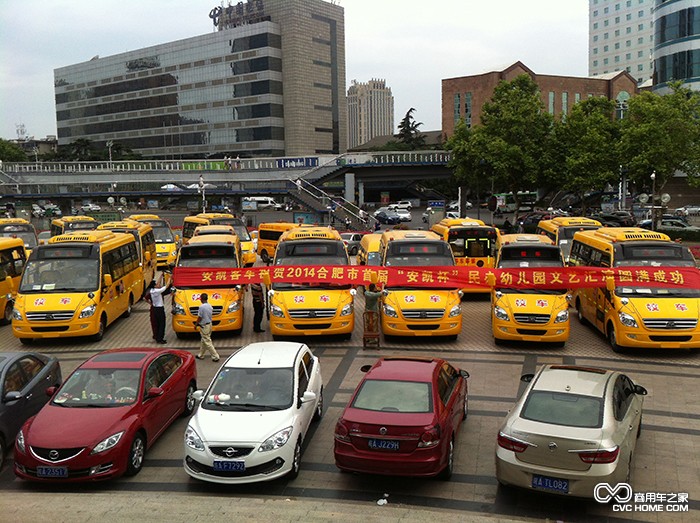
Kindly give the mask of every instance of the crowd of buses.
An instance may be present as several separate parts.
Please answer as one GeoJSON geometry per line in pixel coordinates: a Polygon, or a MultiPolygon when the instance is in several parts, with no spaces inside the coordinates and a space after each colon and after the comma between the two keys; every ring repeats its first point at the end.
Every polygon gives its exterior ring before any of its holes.
{"type": "MultiPolygon", "coordinates": [[[[259,259],[275,266],[339,266],[352,264],[339,232],[331,228],[278,222],[259,225],[256,240],[240,218],[225,213],[204,213],[186,217],[179,237],[166,221],[153,214],[134,214],[125,220],[102,223],[83,215],[52,220],[49,240],[38,242],[32,224],[22,219],[0,219],[0,302],[4,323],[12,323],[12,332],[25,345],[36,339],[81,336],[100,341],[107,327],[119,317],[128,317],[134,304],[142,298],[158,269],[167,271],[176,267],[223,268],[251,267],[259,259]]],[[[700,289],[629,286],[573,289],[518,289],[498,286],[455,289],[404,286],[383,288],[380,311],[381,329],[385,336],[440,336],[457,339],[463,324],[461,302],[464,292],[490,293],[492,334],[496,343],[518,341],[564,345],[570,334],[570,307],[574,307],[581,322],[590,324],[606,336],[615,352],[627,347],[652,348],[700,348],[700,289]]],[[[470,266],[492,268],[560,268],[566,265],[604,267],[696,267],[690,250],[664,234],[633,227],[609,228],[590,218],[560,217],[540,222],[536,234],[502,234],[500,230],[477,219],[445,219],[426,230],[393,230],[363,235],[357,255],[357,264],[372,266],[470,266]]],[[[342,283],[323,284],[302,282],[270,284],[266,297],[272,337],[335,335],[350,338],[355,327],[355,287],[342,283]]],[[[244,324],[244,285],[223,285],[212,282],[194,287],[177,287],[172,296],[172,328],[178,337],[194,333],[201,293],[207,292],[214,311],[213,330],[240,333],[244,324]]]]}

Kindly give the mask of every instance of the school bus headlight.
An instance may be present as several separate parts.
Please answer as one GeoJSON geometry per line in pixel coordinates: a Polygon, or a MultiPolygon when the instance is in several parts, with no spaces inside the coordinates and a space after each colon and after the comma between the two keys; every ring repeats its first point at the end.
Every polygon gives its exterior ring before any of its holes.
{"type": "Polygon", "coordinates": [[[353,304],[347,304],[342,308],[340,316],[345,316],[353,314],[353,304]]]}
{"type": "Polygon", "coordinates": [[[82,310],[80,313],[79,318],[87,318],[93,316],[96,311],[96,305],[90,305],[82,310]]]}
{"type": "Polygon", "coordinates": [[[494,314],[496,318],[502,321],[509,321],[509,316],[506,310],[499,306],[495,306],[494,309],[494,314]]]}
{"type": "Polygon", "coordinates": [[[558,313],[555,318],[554,323],[560,323],[565,322],[569,320],[569,314],[568,310],[563,310],[558,313]]]}
{"type": "Polygon", "coordinates": [[[637,329],[638,325],[634,317],[626,313],[620,311],[619,316],[620,321],[624,326],[629,327],[633,327],[637,329]]]}
{"type": "Polygon", "coordinates": [[[235,312],[239,310],[240,308],[240,301],[236,300],[237,301],[233,301],[227,308],[227,313],[235,312]]]}
{"type": "Polygon", "coordinates": [[[272,316],[278,317],[280,318],[284,318],[284,312],[280,307],[276,305],[272,305],[270,309],[270,312],[272,316]]]}
{"type": "Polygon", "coordinates": [[[172,314],[175,315],[185,315],[185,310],[183,306],[181,304],[177,303],[173,303],[172,308],[172,314]]]}
{"type": "Polygon", "coordinates": [[[12,313],[12,319],[19,321],[22,321],[23,319],[22,314],[17,308],[13,308],[12,313]]]}
{"type": "Polygon", "coordinates": [[[453,317],[458,316],[461,314],[461,308],[459,305],[455,305],[451,310],[449,314],[449,317],[453,317]]]}
{"type": "Polygon", "coordinates": [[[391,317],[398,318],[398,315],[395,309],[391,306],[387,304],[383,305],[384,314],[387,316],[391,317]]]}

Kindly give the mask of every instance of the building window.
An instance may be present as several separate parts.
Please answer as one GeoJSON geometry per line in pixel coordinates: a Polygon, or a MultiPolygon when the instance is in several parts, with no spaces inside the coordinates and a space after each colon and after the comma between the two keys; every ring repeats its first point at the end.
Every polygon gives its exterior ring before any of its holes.
{"type": "Polygon", "coordinates": [[[594,60],[593,62],[593,66],[596,67],[598,66],[598,60],[594,60]]]}
{"type": "Polygon", "coordinates": [[[631,47],[631,40],[627,40],[625,43],[626,47],[631,47]]]}
{"type": "Polygon", "coordinates": [[[468,127],[471,127],[472,121],[472,95],[471,91],[464,94],[464,97],[465,121],[468,127]]]}
{"type": "Polygon", "coordinates": [[[629,21],[631,20],[632,16],[631,14],[627,14],[626,16],[626,20],[629,21]]]}
{"type": "Polygon", "coordinates": [[[609,24],[609,20],[604,20],[604,25],[606,28],[609,24]]]}
{"type": "Polygon", "coordinates": [[[607,14],[609,13],[609,7],[605,7],[604,9],[604,13],[607,14]]]}
{"type": "Polygon", "coordinates": [[[618,37],[620,36],[620,30],[618,29],[619,30],[615,30],[615,36],[618,37]]]}
{"type": "Polygon", "coordinates": [[[593,54],[596,55],[598,54],[598,49],[597,47],[593,49],[593,54]]]}
{"type": "Polygon", "coordinates": [[[643,37],[639,37],[638,40],[638,44],[643,44],[644,42],[644,41],[643,37]]]}
{"type": "Polygon", "coordinates": [[[619,63],[620,62],[620,58],[619,55],[615,56],[614,59],[615,63],[619,63]]]}
{"type": "Polygon", "coordinates": [[[455,125],[459,122],[460,118],[460,94],[458,93],[454,95],[454,123],[455,125]]]}
{"type": "Polygon", "coordinates": [[[578,103],[580,101],[581,97],[580,93],[575,93],[575,103],[578,103]]]}
{"type": "Polygon", "coordinates": [[[620,49],[620,43],[618,42],[615,43],[615,47],[616,51],[618,49],[620,49]]]}
{"type": "Polygon", "coordinates": [[[553,115],[554,113],[555,94],[552,90],[549,93],[549,101],[548,99],[549,105],[548,103],[549,114],[553,115]]]}
{"type": "Polygon", "coordinates": [[[607,32],[603,34],[604,40],[607,40],[609,37],[609,32],[608,34],[607,32]]]}
{"type": "Polygon", "coordinates": [[[644,70],[644,68],[643,64],[639,64],[637,68],[639,72],[644,70]]]}
{"type": "Polygon", "coordinates": [[[631,0],[627,0],[626,5],[626,7],[631,7],[632,3],[632,1],[631,0]]]}
{"type": "Polygon", "coordinates": [[[626,34],[631,34],[632,30],[632,28],[631,27],[627,27],[626,30],[626,34]]]}
{"type": "Polygon", "coordinates": [[[643,53],[645,52],[642,51],[638,51],[637,56],[639,58],[643,57],[643,53]]]}
{"type": "Polygon", "coordinates": [[[615,9],[617,12],[620,8],[620,5],[619,3],[615,5],[615,9]]]}
{"type": "Polygon", "coordinates": [[[603,49],[603,52],[608,52],[609,50],[609,46],[607,45],[605,45],[603,49]]]}
{"type": "Polygon", "coordinates": [[[644,29],[644,24],[639,24],[638,26],[638,30],[641,31],[645,30],[644,29]]]}
{"type": "Polygon", "coordinates": [[[595,22],[593,25],[593,29],[596,30],[598,29],[598,22],[595,22]]]}
{"type": "Polygon", "coordinates": [[[599,12],[597,11],[599,10],[594,10],[593,12],[593,16],[596,17],[597,17],[599,12]]]}
{"type": "Polygon", "coordinates": [[[568,113],[568,92],[562,92],[562,115],[566,116],[568,113]]]}
{"type": "Polygon", "coordinates": [[[598,41],[599,37],[599,35],[594,35],[593,37],[593,41],[596,42],[598,41]]]}
{"type": "Polygon", "coordinates": [[[615,24],[619,24],[620,22],[620,17],[618,16],[619,17],[615,17],[615,24]]]}
{"type": "Polygon", "coordinates": [[[607,59],[606,57],[603,62],[605,64],[603,65],[608,65],[609,61],[608,57],[607,59]]]}
{"type": "Polygon", "coordinates": [[[645,17],[644,16],[644,10],[640,10],[638,13],[638,17],[641,18],[645,17]]]}
{"type": "Polygon", "coordinates": [[[625,59],[629,61],[630,59],[631,61],[631,53],[626,53],[625,58],[625,59]]]}

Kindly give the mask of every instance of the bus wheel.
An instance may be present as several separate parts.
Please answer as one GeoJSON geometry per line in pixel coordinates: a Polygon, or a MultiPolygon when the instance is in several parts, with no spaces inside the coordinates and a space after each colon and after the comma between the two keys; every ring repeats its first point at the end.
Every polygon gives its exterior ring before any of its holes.
{"type": "Polygon", "coordinates": [[[619,353],[623,352],[624,348],[617,343],[616,338],[615,330],[612,324],[608,324],[607,335],[610,344],[612,349],[615,353],[619,353]]]}
{"type": "Polygon", "coordinates": [[[7,325],[11,323],[12,318],[13,304],[9,301],[6,305],[3,317],[0,320],[0,324],[3,325],[7,325]]]}
{"type": "Polygon", "coordinates": [[[106,317],[103,315],[100,320],[99,328],[98,332],[94,335],[93,336],[93,341],[100,341],[103,339],[107,324],[106,317]]]}
{"type": "Polygon", "coordinates": [[[33,343],[34,339],[32,338],[19,338],[21,344],[26,345],[30,345],[33,343]]]}
{"type": "Polygon", "coordinates": [[[583,316],[581,303],[579,299],[577,299],[576,302],[576,306],[577,316],[578,320],[581,325],[585,325],[588,321],[583,316]]]}
{"type": "Polygon", "coordinates": [[[128,318],[131,314],[134,301],[132,293],[131,295],[130,293],[129,298],[128,306],[127,308],[122,315],[123,318],[128,318]]]}
{"type": "Polygon", "coordinates": [[[178,332],[176,331],[175,333],[177,338],[180,339],[185,339],[187,338],[186,334],[182,332],[178,332]]]}
{"type": "Polygon", "coordinates": [[[261,257],[262,261],[266,264],[269,264],[270,262],[270,258],[266,250],[263,250],[261,253],[261,257]]]}

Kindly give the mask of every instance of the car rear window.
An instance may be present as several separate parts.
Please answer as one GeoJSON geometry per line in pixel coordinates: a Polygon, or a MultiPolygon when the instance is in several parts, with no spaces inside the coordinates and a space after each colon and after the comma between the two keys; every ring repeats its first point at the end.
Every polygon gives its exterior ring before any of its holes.
{"type": "Polygon", "coordinates": [[[603,403],[601,398],[589,396],[548,391],[532,391],[527,399],[519,417],[533,421],[558,425],[585,428],[601,428],[603,418],[603,403]]]}
{"type": "Polygon", "coordinates": [[[433,411],[431,384],[426,382],[416,382],[385,380],[366,380],[353,401],[352,407],[365,410],[407,413],[429,413],[433,411]]]}

